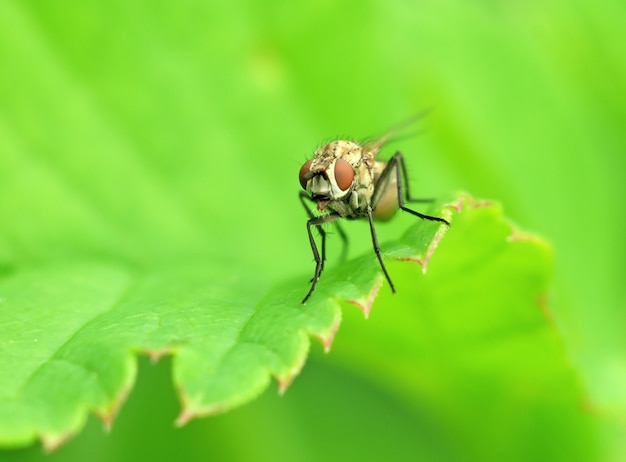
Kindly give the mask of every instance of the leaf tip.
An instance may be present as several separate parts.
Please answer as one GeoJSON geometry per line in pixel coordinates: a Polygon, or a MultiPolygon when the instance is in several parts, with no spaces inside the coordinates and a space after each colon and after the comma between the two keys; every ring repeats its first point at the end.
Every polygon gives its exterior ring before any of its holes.
{"type": "Polygon", "coordinates": [[[494,205],[493,201],[483,199],[479,200],[475,199],[472,195],[466,192],[458,192],[456,200],[448,203],[443,207],[445,208],[452,209],[459,213],[463,210],[464,207],[475,208],[489,207],[494,205]]]}
{"type": "Polygon", "coordinates": [[[231,407],[224,402],[220,402],[207,405],[198,404],[194,404],[187,394],[183,392],[179,392],[180,400],[182,404],[182,409],[175,421],[175,427],[181,427],[185,425],[194,418],[204,416],[216,414],[224,412],[231,407]]]}
{"type": "Polygon", "coordinates": [[[475,198],[470,194],[464,191],[457,193],[456,199],[450,202],[446,203],[443,207],[444,214],[446,219],[450,220],[453,211],[461,213],[465,207],[474,209],[477,208],[492,207],[498,203],[490,200],[480,199],[475,198]]]}
{"type": "Polygon", "coordinates": [[[123,388],[105,408],[101,410],[96,411],[96,413],[103,423],[104,429],[108,432],[111,430],[113,422],[118,413],[129,394],[132,387],[128,386],[123,388]]]}
{"type": "Polygon", "coordinates": [[[68,432],[53,434],[42,434],[40,438],[41,440],[44,451],[48,454],[52,453],[72,437],[72,433],[68,432]]]}
{"type": "Polygon", "coordinates": [[[277,377],[278,387],[278,393],[282,396],[286,391],[289,387],[297,375],[298,375],[299,371],[281,377],[277,377]]]}
{"type": "Polygon", "coordinates": [[[365,319],[368,318],[374,301],[382,285],[382,274],[374,283],[370,291],[367,296],[363,299],[346,299],[347,302],[356,306],[363,312],[365,319]]]}
{"type": "Polygon", "coordinates": [[[336,316],[328,330],[322,334],[315,335],[320,341],[322,343],[325,353],[329,353],[334,340],[335,335],[339,328],[341,321],[341,316],[339,312],[339,316],[336,316]]]}
{"type": "Polygon", "coordinates": [[[507,242],[530,241],[534,240],[534,236],[528,233],[522,231],[517,227],[511,223],[511,233],[506,237],[507,242]]]}
{"type": "Polygon", "coordinates": [[[192,409],[188,395],[179,387],[177,387],[180,400],[181,404],[181,411],[175,421],[175,426],[179,428],[187,424],[196,414],[192,409]]]}
{"type": "MultiPolygon", "coordinates": [[[[417,256],[413,257],[413,256],[399,258],[400,261],[407,261],[416,263],[421,267],[424,274],[426,273],[428,264],[431,258],[443,237],[447,231],[448,225],[442,224],[438,229],[435,234],[424,254],[421,258],[417,256]]],[[[446,219],[450,220],[452,216],[447,216],[446,219]]]]}
{"type": "Polygon", "coordinates": [[[190,410],[186,408],[183,408],[183,409],[175,421],[175,426],[177,427],[181,427],[185,425],[194,417],[194,413],[190,410]]]}
{"type": "Polygon", "coordinates": [[[449,202],[444,205],[444,209],[450,209],[455,211],[458,213],[462,212],[464,206],[467,202],[472,200],[472,197],[467,193],[460,193],[455,201],[449,202]]]}
{"type": "MultiPolygon", "coordinates": [[[[449,226],[445,224],[441,224],[438,228],[423,255],[424,256],[408,256],[399,258],[398,260],[416,263],[422,268],[422,272],[425,274],[430,260],[436,249],[447,231],[449,226]]],[[[445,219],[451,222],[452,218],[452,215],[450,212],[444,213],[445,219]]]]}
{"type": "MultiPolygon", "coordinates": [[[[305,353],[298,356],[293,364],[288,370],[283,373],[277,374],[273,374],[278,383],[278,391],[279,395],[283,395],[296,377],[297,377],[303,368],[308,354],[307,352],[303,352],[305,353]]],[[[309,345],[308,338],[306,344],[309,345]]],[[[331,326],[331,331],[333,328],[331,326]]]]}
{"type": "Polygon", "coordinates": [[[210,412],[203,412],[193,406],[188,398],[185,394],[181,393],[180,396],[181,396],[182,408],[180,413],[175,421],[175,426],[180,428],[185,425],[194,418],[202,414],[207,414],[210,412]]]}

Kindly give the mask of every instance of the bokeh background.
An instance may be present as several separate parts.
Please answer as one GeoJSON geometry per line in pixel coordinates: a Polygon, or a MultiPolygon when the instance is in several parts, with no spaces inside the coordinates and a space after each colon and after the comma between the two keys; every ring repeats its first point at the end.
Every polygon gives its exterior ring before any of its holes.
{"type": "MultiPolygon", "coordinates": [[[[122,255],[139,264],[162,262],[182,253],[204,255],[263,274],[271,281],[312,270],[302,211],[297,199],[299,167],[319,144],[339,136],[358,138],[376,135],[427,106],[434,110],[418,127],[420,134],[397,143],[409,162],[417,194],[432,197],[458,190],[500,201],[515,223],[552,241],[555,252],[555,285],[551,305],[567,356],[587,396],[581,406],[595,419],[594,436],[599,449],[578,455],[583,459],[626,460],[626,284],[626,245],[623,239],[626,159],[626,46],[626,3],[619,1],[383,1],[342,2],[166,1],[47,2],[4,0],[0,4],[0,186],[7,204],[0,220],[0,264],[20,265],[78,257],[122,255]]],[[[432,438],[417,438],[430,431],[423,418],[373,372],[349,364],[349,331],[376,329],[375,320],[366,321],[348,312],[329,358],[315,344],[311,361],[286,395],[278,398],[273,388],[253,403],[231,413],[173,429],[178,404],[170,383],[168,359],[154,366],[142,359],[138,383],[108,436],[93,417],[84,432],[48,459],[58,460],[136,460],[139,456],[157,460],[333,460],[463,460],[463,455],[432,438]]],[[[1,454],[3,460],[36,460],[42,458],[39,447],[1,454]]],[[[350,223],[354,254],[367,246],[366,228],[350,223]]],[[[382,228],[387,237],[406,226],[406,221],[382,228]]],[[[476,439],[489,443],[476,415],[476,439]]]]}

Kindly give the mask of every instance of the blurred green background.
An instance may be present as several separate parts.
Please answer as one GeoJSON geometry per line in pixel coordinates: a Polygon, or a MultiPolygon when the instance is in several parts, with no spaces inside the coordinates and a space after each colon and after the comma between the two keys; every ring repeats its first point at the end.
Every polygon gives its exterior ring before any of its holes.
{"type": "MultiPolygon", "coordinates": [[[[417,195],[436,196],[460,189],[502,202],[509,217],[553,242],[557,280],[551,303],[566,353],[588,397],[581,406],[598,420],[596,437],[603,458],[626,461],[626,284],[626,246],[623,238],[626,159],[626,46],[626,4],[621,1],[383,1],[343,2],[164,1],[48,2],[3,0],[0,9],[0,268],[79,258],[113,258],[148,267],[190,254],[259,272],[272,282],[313,270],[298,196],[297,170],[318,145],[337,136],[359,138],[379,134],[419,110],[435,109],[419,126],[423,133],[392,146],[405,152],[417,195]]],[[[376,330],[376,324],[348,311],[329,358],[315,345],[312,360],[285,396],[278,398],[273,388],[258,401],[226,415],[194,422],[180,431],[171,427],[178,410],[166,360],[155,367],[142,360],[139,382],[108,436],[93,418],[86,430],[49,459],[134,460],[141,455],[156,460],[207,460],[316,460],[323,459],[465,460],[469,457],[438,438],[435,425],[371,372],[350,364],[350,331],[376,330]]],[[[349,224],[353,255],[367,247],[367,229],[358,223],[349,224]]],[[[1,454],[3,461],[40,459],[39,447],[1,454]]],[[[400,219],[378,231],[390,239],[409,222],[400,219]]],[[[489,441],[478,420],[473,431],[479,440],[489,441]]],[[[364,357],[373,345],[361,345],[364,357]]]]}

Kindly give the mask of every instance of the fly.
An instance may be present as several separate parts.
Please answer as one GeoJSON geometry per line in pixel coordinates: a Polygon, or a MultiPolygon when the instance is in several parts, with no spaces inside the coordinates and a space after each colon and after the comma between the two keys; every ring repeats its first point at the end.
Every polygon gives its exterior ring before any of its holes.
{"type": "MultiPolygon", "coordinates": [[[[312,159],[304,163],[299,172],[299,181],[304,191],[300,191],[299,198],[309,218],[307,222],[307,232],[316,265],[310,288],[303,300],[302,305],[307,301],[314,291],[323,269],[326,258],[326,233],[321,225],[333,222],[341,218],[352,219],[367,218],[369,223],[373,248],[380,265],[393,293],[395,289],[382,258],[374,224],[374,220],[386,221],[392,218],[396,211],[400,209],[420,218],[449,225],[448,221],[443,218],[422,214],[405,206],[405,202],[429,202],[431,199],[414,199],[410,197],[406,166],[402,154],[398,151],[386,162],[375,160],[376,156],[385,143],[399,131],[423,116],[421,112],[373,142],[361,144],[351,141],[341,140],[333,141],[316,150],[312,159]],[[321,256],[312,232],[313,228],[317,229],[321,237],[321,256]],[[315,215],[308,202],[315,203],[319,216],[315,215]]],[[[346,250],[347,236],[337,222],[338,233],[344,244],[344,255],[346,250]]]]}

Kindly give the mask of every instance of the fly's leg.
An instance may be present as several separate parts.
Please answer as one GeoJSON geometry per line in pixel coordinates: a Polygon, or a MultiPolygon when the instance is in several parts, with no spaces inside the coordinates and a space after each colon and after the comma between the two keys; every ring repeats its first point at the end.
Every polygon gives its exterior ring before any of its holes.
{"type": "MultiPolygon", "coordinates": [[[[398,151],[389,161],[382,172],[377,185],[386,185],[388,180],[394,169],[396,173],[396,180],[398,204],[399,208],[420,218],[431,221],[435,221],[443,223],[449,226],[449,222],[445,219],[420,213],[405,206],[405,200],[408,202],[428,202],[432,200],[428,199],[412,199],[410,196],[406,166],[402,154],[398,151]]],[[[373,196],[374,199],[381,197],[383,193],[375,190],[373,196]]],[[[377,204],[375,199],[374,202],[374,208],[377,204]]]]}
{"type": "MultiPolygon", "coordinates": [[[[321,253],[322,267],[320,273],[323,271],[324,264],[326,260],[326,233],[322,227],[318,225],[317,230],[320,235],[321,239],[321,253]]],[[[311,200],[307,193],[303,191],[299,191],[299,198],[310,220],[315,218],[314,214],[305,200],[311,201],[311,200]]],[[[313,278],[309,281],[312,282],[313,278]]]]}
{"type": "MultiPolygon", "coordinates": [[[[340,261],[342,262],[346,260],[348,253],[349,241],[345,232],[338,222],[335,225],[337,232],[342,242],[342,251],[340,257],[340,261]]],[[[315,217],[315,216],[309,206],[304,200],[312,201],[305,191],[300,191],[299,198],[310,220],[315,217]]],[[[321,254],[322,260],[322,271],[326,258],[326,232],[320,227],[318,227],[318,231],[322,239],[322,250],[321,254]]]]}
{"type": "MultiPolygon", "coordinates": [[[[416,203],[430,203],[434,202],[435,198],[415,198],[411,197],[410,190],[410,184],[408,180],[407,170],[405,162],[402,153],[398,152],[393,156],[392,160],[398,156],[398,160],[394,164],[399,166],[401,171],[402,177],[402,185],[404,189],[404,198],[407,202],[416,203]]],[[[397,182],[400,184],[400,181],[397,182]]]]}
{"type": "MultiPolygon", "coordinates": [[[[315,272],[311,282],[311,287],[301,303],[305,304],[313,292],[320,277],[323,267],[324,259],[323,261],[324,251],[321,258],[312,232],[312,227],[315,227],[321,233],[324,231],[320,228],[323,224],[331,222],[341,217],[336,213],[310,218],[307,222],[307,231],[311,247],[316,264],[315,272]]],[[[325,234],[321,235],[325,237],[325,234]]],[[[324,239],[322,241],[324,244],[324,239]]]]}
{"type": "Polygon", "coordinates": [[[402,154],[398,151],[391,159],[391,160],[384,170],[387,170],[393,163],[396,167],[397,185],[397,195],[399,208],[423,219],[441,222],[449,226],[449,222],[443,218],[422,214],[409,208],[404,206],[404,198],[409,202],[432,202],[432,199],[426,199],[422,200],[418,199],[412,199],[410,196],[410,192],[406,165],[402,154]],[[403,198],[403,186],[405,194],[403,198]]]}
{"type": "Polygon", "coordinates": [[[392,281],[383,262],[377,237],[374,225],[371,206],[368,205],[366,211],[367,209],[367,215],[370,227],[371,234],[374,250],[379,262],[383,272],[390,286],[392,293],[396,292],[392,281]]]}
{"type": "Polygon", "coordinates": [[[376,184],[372,197],[372,202],[373,208],[369,204],[366,210],[369,222],[373,246],[380,265],[393,293],[395,293],[395,288],[386,269],[381,255],[373,221],[372,211],[377,207],[385,193],[392,175],[396,174],[397,198],[399,208],[420,218],[443,223],[449,226],[449,222],[442,218],[423,214],[409,208],[404,205],[405,201],[426,202],[432,201],[429,199],[422,199],[414,200],[410,197],[407,178],[406,167],[401,153],[397,152],[389,161],[383,170],[376,184]]]}

